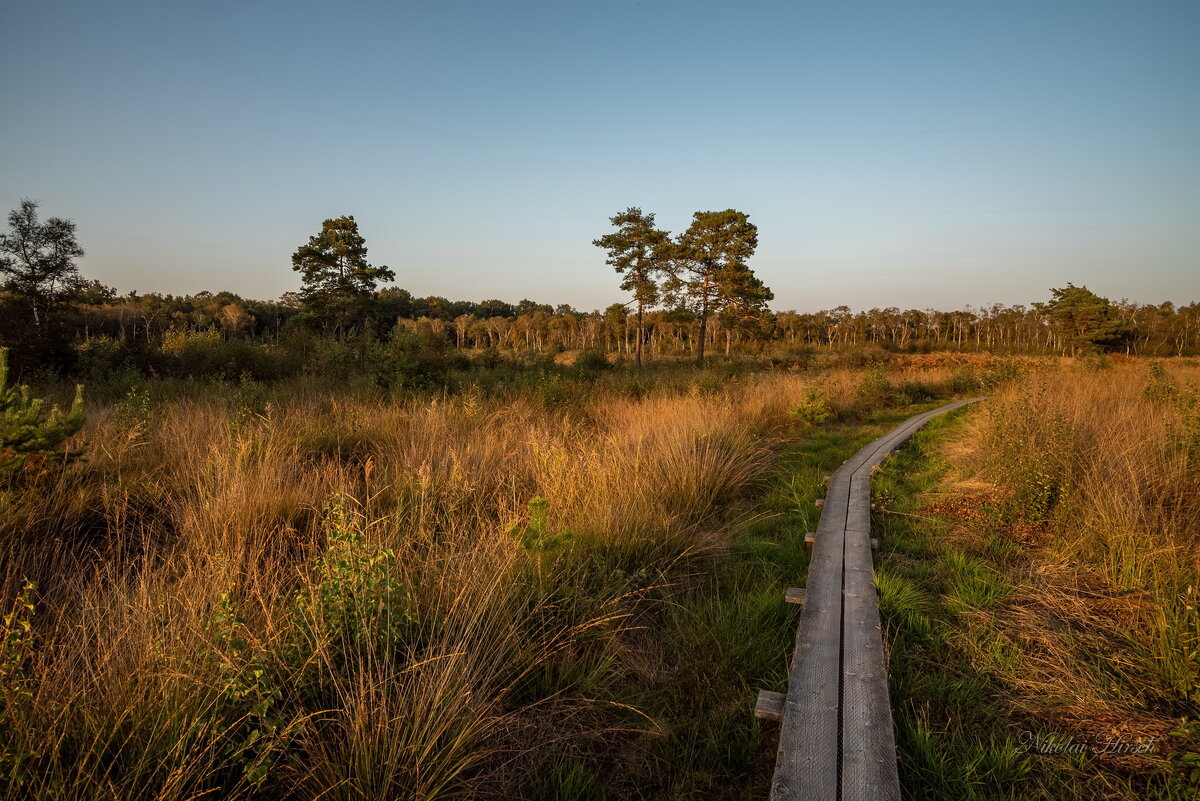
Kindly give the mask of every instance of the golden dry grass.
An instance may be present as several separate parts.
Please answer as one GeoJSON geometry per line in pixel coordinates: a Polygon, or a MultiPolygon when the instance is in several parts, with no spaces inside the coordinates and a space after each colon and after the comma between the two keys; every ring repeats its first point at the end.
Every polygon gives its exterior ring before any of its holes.
{"type": "MultiPolygon", "coordinates": [[[[952,537],[960,546],[980,548],[997,534],[1024,547],[1005,570],[1014,593],[1002,604],[977,615],[991,633],[973,662],[994,673],[1014,691],[1008,701],[1030,721],[1050,721],[1082,737],[1104,732],[1172,743],[1165,733],[1200,710],[1200,615],[1196,599],[1200,581],[1200,415],[1200,369],[1178,362],[1159,369],[1137,360],[1102,369],[1079,364],[1038,372],[1000,392],[969,421],[963,438],[944,444],[940,454],[959,469],[949,489],[957,499],[929,506],[931,512],[952,513],[961,522],[952,537]],[[1020,656],[1010,663],[993,658],[998,640],[1010,644],[1020,656]],[[980,514],[989,507],[1000,516],[980,514]]],[[[1166,745],[1158,756],[1140,756],[1141,764],[1165,764],[1166,745]]]]}
{"type": "MultiPolygon", "coordinates": [[[[0,510],[0,587],[13,599],[25,578],[37,581],[36,612],[11,619],[32,621],[32,636],[7,656],[16,678],[6,684],[3,709],[5,798],[166,799],[261,797],[419,799],[505,795],[533,753],[603,729],[654,729],[634,711],[605,704],[604,689],[611,674],[636,674],[652,661],[628,629],[640,602],[677,575],[678,566],[728,540],[731,520],[751,484],[769,468],[774,439],[813,379],[779,373],[627,390],[617,380],[579,386],[551,399],[520,390],[493,397],[477,390],[429,400],[281,388],[257,408],[210,387],[154,406],[93,406],[81,437],[91,445],[87,460],[32,489],[5,492],[0,510]]],[[[834,409],[851,416],[870,403],[856,392],[862,375],[846,371],[821,376],[819,386],[834,409]]],[[[897,379],[943,382],[946,371],[912,369],[897,379]]]]}

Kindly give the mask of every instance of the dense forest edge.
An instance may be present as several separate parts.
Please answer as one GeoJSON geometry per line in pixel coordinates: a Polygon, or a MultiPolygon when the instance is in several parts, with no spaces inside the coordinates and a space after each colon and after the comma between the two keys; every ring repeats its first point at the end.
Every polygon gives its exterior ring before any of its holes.
{"type": "Polygon", "coordinates": [[[769,366],[852,366],[884,362],[898,355],[942,351],[1071,356],[1105,353],[1158,357],[1200,355],[1200,304],[1112,302],[1079,285],[1054,288],[1046,301],[948,311],[890,308],[853,311],[847,305],[815,312],[772,311],[765,305],[774,296],[747,264],[757,245],[757,230],[742,211],[697,212],[692,226],[676,239],[653,227],[654,216],[635,207],[613,217],[614,232],[597,239],[631,300],[591,312],[528,300],[450,300],[440,296],[418,297],[394,285],[395,271],[368,263],[365,241],[353,217],[332,218],[291,256],[303,286],[277,300],[253,300],[226,291],[180,295],[118,291],[81,275],[75,261],[83,255],[71,219],[39,219],[37,202],[25,201],[9,215],[10,232],[0,237],[0,345],[7,346],[13,377],[38,383],[58,377],[101,384],[115,376],[273,380],[298,375],[321,375],[391,387],[419,388],[444,385],[448,372],[482,368],[583,364],[596,370],[620,361],[734,358],[769,366]]]}

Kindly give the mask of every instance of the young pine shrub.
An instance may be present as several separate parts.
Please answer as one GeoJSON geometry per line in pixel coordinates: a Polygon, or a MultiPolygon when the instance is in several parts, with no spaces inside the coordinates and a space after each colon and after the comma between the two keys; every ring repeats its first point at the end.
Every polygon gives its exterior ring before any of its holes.
{"type": "Polygon", "coordinates": [[[65,444],[84,424],[82,385],[77,385],[72,405],[65,411],[54,405],[46,412],[43,399],[33,397],[28,386],[7,386],[8,369],[7,349],[0,347],[0,484],[27,483],[43,475],[54,465],[70,462],[82,455],[83,449],[70,450],[65,444]]]}
{"type": "Polygon", "coordinates": [[[834,411],[823,391],[817,386],[805,387],[803,399],[793,406],[790,415],[806,429],[825,422],[834,416],[834,411]]]}

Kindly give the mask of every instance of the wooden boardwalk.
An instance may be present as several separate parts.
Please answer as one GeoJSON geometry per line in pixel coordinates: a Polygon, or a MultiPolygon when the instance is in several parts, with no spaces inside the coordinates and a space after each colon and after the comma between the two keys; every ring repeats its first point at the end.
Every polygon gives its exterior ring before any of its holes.
{"type": "Polygon", "coordinates": [[[813,546],[805,591],[789,590],[788,599],[803,603],[787,695],[762,693],[755,714],[780,720],[780,739],[770,801],[894,801],[900,797],[896,751],[878,604],[873,582],[870,487],[870,472],[933,417],[978,399],[958,401],[913,417],[856,453],[831,476],[813,546]]]}

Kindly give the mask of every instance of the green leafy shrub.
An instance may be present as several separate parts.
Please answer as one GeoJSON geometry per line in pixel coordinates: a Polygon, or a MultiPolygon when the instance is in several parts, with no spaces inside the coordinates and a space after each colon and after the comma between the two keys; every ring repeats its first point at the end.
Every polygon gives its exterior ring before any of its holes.
{"type": "Polygon", "coordinates": [[[979,375],[981,385],[983,389],[992,390],[1016,381],[1028,375],[1032,370],[1032,366],[1029,361],[1015,358],[1006,358],[991,362],[979,375]]]}
{"type": "Polygon", "coordinates": [[[82,385],[77,386],[73,403],[65,412],[55,405],[45,412],[43,399],[32,397],[28,386],[7,386],[7,350],[0,347],[0,481],[28,480],[34,478],[52,464],[71,462],[83,454],[82,448],[73,451],[66,448],[64,443],[82,428],[84,422],[82,385]]]}
{"type": "Polygon", "coordinates": [[[76,360],[76,373],[91,384],[98,384],[108,380],[124,366],[128,364],[129,356],[124,344],[116,338],[105,336],[93,336],[74,345],[76,360]]]}
{"type": "Polygon", "coordinates": [[[132,432],[141,432],[153,417],[153,405],[149,389],[144,382],[137,382],[131,386],[122,398],[113,406],[113,418],[118,424],[132,432]]]}
{"type": "Polygon", "coordinates": [[[227,726],[225,754],[242,767],[244,780],[253,786],[261,785],[279,760],[286,755],[289,741],[286,735],[289,726],[284,723],[283,693],[274,671],[270,653],[252,645],[246,622],[239,614],[229,593],[223,593],[214,607],[208,625],[216,650],[218,675],[220,683],[220,703],[225,713],[233,722],[227,726]]]}
{"type": "Polygon", "coordinates": [[[598,350],[592,349],[581,351],[575,362],[574,366],[582,373],[586,375],[592,373],[608,370],[612,367],[604,353],[598,350]]]}
{"type": "Polygon", "coordinates": [[[292,758],[292,751],[314,707],[331,708],[337,703],[339,683],[377,658],[405,667],[417,645],[418,617],[407,587],[393,576],[395,553],[366,542],[360,519],[348,511],[345,497],[333,496],[326,507],[324,526],[328,540],[326,549],[313,563],[311,580],[291,597],[281,636],[264,642],[255,638],[231,592],[223,592],[211,611],[208,623],[226,741],[225,756],[242,767],[241,780],[256,788],[268,780],[274,769],[292,758]]]}
{"type": "Polygon", "coordinates": [[[266,417],[268,404],[266,387],[261,383],[253,379],[248,373],[244,373],[234,394],[232,402],[235,413],[234,419],[232,423],[234,430],[241,430],[251,426],[266,417]]]}
{"type": "Polygon", "coordinates": [[[425,390],[436,389],[445,384],[450,368],[469,368],[469,360],[461,354],[451,354],[447,343],[430,332],[415,331],[399,326],[393,329],[387,341],[382,348],[382,359],[376,367],[376,383],[383,388],[425,390]]]}
{"type": "Polygon", "coordinates": [[[985,382],[978,372],[972,366],[963,365],[954,370],[948,381],[948,389],[955,394],[961,394],[976,393],[985,388],[985,382]]]}
{"type": "Polygon", "coordinates": [[[327,648],[338,658],[343,660],[356,651],[371,651],[403,659],[403,652],[415,633],[418,620],[409,591],[393,575],[394,551],[368,544],[361,530],[361,524],[347,511],[345,498],[336,495],[328,504],[324,521],[328,541],[326,549],[316,562],[314,583],[309,591],[296,594],[291,616],[294,628],[293,649],[309,655],[321,647],[327,648]]]}
{"type": "Polygon", "coordinates": [[[533,384],[533,388],[538,398],[547,406],[555,406],[566,402],[570,396],[570,391],[562,374],[553,368],[544,368],[538,370],[533,384]]]}
{"type": "Polygon", "coordinates": [[[31,621],[35,611],[32,595],[38,585],[27,579],[9,610],[0,622],[0,719],[0,768],[0,774],[12,786],[28,777],[24,764],[29,757],[37,757],[11,738],[13,712],[30,702],[33,696],[26,669],[33,638],[31,621]]]}
{"type": "Polygon", "coordinates": [[[1158,361],[1152,361],[1148,366],[1148,373],[1147,382],[1142,392],[1143,396],[1150,400],[1160,402],[1168,402],[1174,400],[1179,394],[1179,389],[1171,380],[1171,378],[1164,365],[1158,361]]]}
{"type": "Polygon", "coordinates": [[[1176,738],[1174,746],[1167,754],[1167,760],[1178,772],[1182,776],[1193,785],[1200,786],[1200,720],[1190,720],[1185,717],[1180,720],[1180,724],[1168,733],[1169,737],[1176,738]]]}
{"type": "Polygon", "coordinates": [[[1079,362],[1082,369],[1091,372],[1099,372],[1112,369],[1113,365],[1112,359],[1106,354],[1088,354],[1080,358],[1079,362]]]}
{"type": "Polygon", "coordinates": [[[860,381],[857,388],[856,393],[864,402],[871,406],[884,406],[889,405],[895,401],[896,392],[883,367],[877,366],[866,371],[860,381]]]}
{"type": "Polygon", "coordinates": [[[1194,384],[1188,383],[1181,387],[1174,383],[1164,365],[1157,361],[1152,361],[1148,367],[1147,381],[1142,390],[1142,396],[1151,402],[1171,407],[1178,415],[1178,421],[1168,423],[1168,439],[1171,446],[1186,453],[1192,465],[1200,465],[1200,392],[1194,384]]]}
{"type": "Polygon", "coordinates": [[[207,376],[219,373],[224,365],[221,350],[222,338],[221,333],[213,329],[196,330],[177,328],[173,328],[164,332],[161,349],[163,354],[175,360],[178,374],[185,376],[207,376]]]}
{"type": "Polygon", "coordinates": [[[502,364],[504,360],[497,348],[490,346],[483,349],[475,355],[471,362],[474,367],[490,370],[495,368],[502,364]]]}
{"type": "Polygon", "coordinates": [[[1169,423],[1167,427],[1168,439],[1172,446],[1186,454],[1193,468],[1200,468],[1200,388],[1189,382],[1182,387],[1176,388],[1171,399],[1171,404],[1178,415],[1178,421],[1169,423]]]}
{"type": "Polygon", "coordinates": [[[817,349],[810,345],[790,345],[782,350],[776,361],[785,364],[801,370],[807,370],[812,366],[818,355],[817,349]]]}
{"type": "Polygon", "coordinates": [[[708,395],[715,395],[720,393],[725,389],[726,383],[726,379],[716,371],[710,369],[699,373],[695,377],[693,383],[694,390],[697,394],[708,395]]]}
{"type": "Polygon", "coordinates": [[[298,371],[299,361],[297,355],[272,343],[258,343],[240,338],[227,338],[215,329],[172,328],[164,332],[157,368],[166,374],[182,378],[213,378],[230,380],[246,373],[259,380],[280,378],[298,371]]]}
{"type": "Polygon", "coordinates": [[[1022,397],[998,406],[987,432],[985,443],[995,465],[1006,477],[1006,483],[1012,490],[1011,506],[1007,512],[1009,517],[1040,521],[1049,521],[1069,493],[1075,433],[1068,420],[1060,413],[1043,411],[1039,406],[1040,398],[1022,397]]]}
{"type": "Polygon", "coordinates": [[[896,402],[900,405],[910,405],[926,401],[936,397],[937,393],[933,387],[926,382],[910,379],[902,382],[896,392],[896,402]]]}

